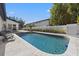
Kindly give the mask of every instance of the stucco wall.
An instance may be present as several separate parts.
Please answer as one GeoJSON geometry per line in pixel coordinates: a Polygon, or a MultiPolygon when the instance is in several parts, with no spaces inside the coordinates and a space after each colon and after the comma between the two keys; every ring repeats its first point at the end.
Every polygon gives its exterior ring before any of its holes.
{"type": "Polygon", "coordinates": [[[4,30],[3,29],[3,25],[4,21],[2,19],[0,15],[0,31],[4,30]]]}
{"type": "MultiPolygon", "coordinates": [[[[0,56],[4,56],[5,54],[5,43],[2,42],[3,36],[0,36],[0,56]]],[[[1,15],[0,17],[0,31],[3,31],[4,30],[3,25],[5,21],[2,20],[1,15]]]]}
{"type": "MultiPolygon", "coordinates": [[[[16,24],[16,28],[18,31],[19,27],[19,23],[15,22],[11,20],[7,19],[6,22],[6,27],[8,31],[9,29],[8,28],[8,24],[13,24],[11,25],[16,24]]],[[[13,30],[13,25],[12,28],[13,30]]]]}

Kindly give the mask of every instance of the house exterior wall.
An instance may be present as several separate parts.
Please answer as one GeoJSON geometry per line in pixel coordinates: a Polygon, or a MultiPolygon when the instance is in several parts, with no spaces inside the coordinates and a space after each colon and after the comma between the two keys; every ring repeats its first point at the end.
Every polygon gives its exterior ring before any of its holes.
{"type": "MultiPolygon", "coordinates": [[[[2,31],[5,30],[4,24],[6,20],[5,17],[6,17],[5,6],[3,3],[0,3],[0,32],[2,31]]],[[[3,35],[0,35],[0,56],[4,56],[5,55],[5,43],[2,42],[3,39],[4,37],[3,35]]],[[[0,33],[1,34],[1,33],[0,33]]]]}
{"type": "Polygon", "coordinates": [[[0,31],[4,30],[3,29],[3,25],[4,21],[2,19],[0,15],[0,31]]]}
{"type": "Polygon", "coordinates": [[[16,30],[20,29],[19,28],[19,23],[13,21],[8,19],[6,19],[6,29],[9,30],[13,30],[13,25],[16,25],[16,30]],[[9,25],[11,25],[11,29],[9,29],[9,25]]]}
{"type": "Polygon", "coordinates": [[[43,26],[49,26],[49,19],[45,19],[47,20],[43,20],[31,23],[25,25],[27,26],[23,29],[30,29],[29,25],[35,26],[31,28],[35,28],[43,26]]]}
{"type": "Polygon", "coordinates": [[[49,20],[43,20],[45,21],[40,21],[32,23],[31,24],[31,25],[38,26],[48,26],[49,24],[49,20]]]}
{"type": "Polygon", "coordinates": [[[6,20],[5,19],[6,15],[5,8],[5,4],[1,3],[0,4],[0,31],[4,30],[4,23],[6,20]]]}
{"type": "Polygon", "coordinates": [[[43,21],[33,24],[36,26],[48,26],[49,25],[49,21],[47,20],[43,21]]]}

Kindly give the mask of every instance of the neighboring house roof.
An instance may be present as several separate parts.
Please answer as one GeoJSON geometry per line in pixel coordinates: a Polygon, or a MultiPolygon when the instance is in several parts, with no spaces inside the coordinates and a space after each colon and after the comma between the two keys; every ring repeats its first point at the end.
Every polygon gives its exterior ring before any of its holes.
{"type": "Polygon", "coordinates": [[[6,19],[19,23],[17,20],[12,19],[8,17],[6,17],[6,19]]]}
{"type": "Polygon", "coordinates": [[[0,15],[5,22],[6,20],[6,11],[5,4],[4,3],[0,3],[0,15]]]}
{"type": "Polygon", "coordinates": [[[26,25],[38,23],[49,20],[50,19],[46,19],[42,20],[30,23],[26,24],[26,25]]]}

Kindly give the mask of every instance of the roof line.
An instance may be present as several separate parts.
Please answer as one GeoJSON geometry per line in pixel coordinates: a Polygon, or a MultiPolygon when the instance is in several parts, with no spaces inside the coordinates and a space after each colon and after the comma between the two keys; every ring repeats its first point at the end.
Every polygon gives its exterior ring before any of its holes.
{"type": "Polygon", "coordinates": [[[48,20],[50,19],[45,19],[43,20],[42,20],[30,23],[26,23],[29,24],[37,23],[48,20]]]}
{"type": "Polygon", "coordinates": [[[15,22],[20,23],[16,20],[12,19],[8,17],[5,18],[15,22]]]}

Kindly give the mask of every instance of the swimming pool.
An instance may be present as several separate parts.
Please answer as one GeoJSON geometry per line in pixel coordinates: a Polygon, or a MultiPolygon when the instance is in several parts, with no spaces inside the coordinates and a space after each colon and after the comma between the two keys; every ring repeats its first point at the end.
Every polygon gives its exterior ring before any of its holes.
{"type": "Polygon", "coordinates": [[[65,52],[68,46],[69,41],[68,38],[67,38],[63,36],[49,35],[45,34],[33,33],[21,33],[19,36],[24,39],[24,40],[28,42],[40,50],[47,53],[54,54],[61,54],[65,52]]]}

